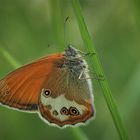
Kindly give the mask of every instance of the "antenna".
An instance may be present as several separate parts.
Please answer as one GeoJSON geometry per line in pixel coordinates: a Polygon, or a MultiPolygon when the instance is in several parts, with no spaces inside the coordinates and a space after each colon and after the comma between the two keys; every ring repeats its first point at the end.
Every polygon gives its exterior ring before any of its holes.
{"type": "Polygon", "coordinates": [[[67,16],[64,21],[64,47],[66,48],[67,47],[66,40],[67,39],[66,34],[66,24],[68,21],[70,17],[68,16],[67,16]]]}

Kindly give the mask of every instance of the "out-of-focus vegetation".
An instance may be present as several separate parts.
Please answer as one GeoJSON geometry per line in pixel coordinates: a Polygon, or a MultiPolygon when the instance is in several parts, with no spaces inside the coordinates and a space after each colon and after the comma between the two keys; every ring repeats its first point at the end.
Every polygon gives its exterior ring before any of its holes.
{"type": "MultiPolygon", "coordinates": [[[[140,112],[139,104],[140,98],[140,54],[139,56],[140,48],[140,43],[139,39],[140,35],[140,18],[139,1],[133,0],[126,1],[126,0],[121,1],[115,0],[114,1],[108,0],[81,0],[82,9],[88,28],[93,39],[108,80],[109,80],[113,95],[115,97],[124,122],[129,134],[130,139],[140,139],[139,129],[140,131],[140,122],[139,124],[140,112]]],[[[0,47],[7,51],[10,54],[19,62],[24,64],[32,60],[51,53],[61,52],[64,47],[64,20],[68,15],[70,18],[66,24],[66,35],[65,33],[66,44],[73,44],[82,51],[85,51],[72,7],[70,1],[66,0],[61,1],[57,0],[53,1],[49,0],[0,0],[0,47]]],[[[57,128],[49,126],[40,120],[37,114],[28,114],[11,110],[0,106],[0,140],[21,140],[28,139],[26,140],[63,139],[76,139],[70,128],[68,128],[61,130],[57,128]]],[[[96,119],[92,121],[86,126],[80,127],[89,139],[106,140],[106,139],[113,140],[117,140],[119,139],[111,117],[96,79],[94,82],[94,92],[97,114],[96,119]]],[[[0,52],[0,76],[1,78],[14,68],[0,52]]]]}

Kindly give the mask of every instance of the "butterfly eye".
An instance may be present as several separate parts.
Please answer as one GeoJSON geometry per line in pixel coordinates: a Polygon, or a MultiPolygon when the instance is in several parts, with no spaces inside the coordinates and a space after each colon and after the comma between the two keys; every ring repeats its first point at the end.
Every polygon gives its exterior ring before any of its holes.
{"type": "Polygon", "coordinates": [[[68,109],[65,107],[63,107],[60,111],[61,114],[64,115],[68,115],[69,113],[68,109]]]}
{"type": "Polygon", "coordinates": [[[80,114],[78,110],[74,107],[70,107],[69,111],[70,115],[76,116],[80,114]]]}
{"type": "Polygon", "coordinates": [[[51,91],[49,89],[45,89],[43,90],[43,94],[45,97],[49,97],[51,95],[51,91]]]}

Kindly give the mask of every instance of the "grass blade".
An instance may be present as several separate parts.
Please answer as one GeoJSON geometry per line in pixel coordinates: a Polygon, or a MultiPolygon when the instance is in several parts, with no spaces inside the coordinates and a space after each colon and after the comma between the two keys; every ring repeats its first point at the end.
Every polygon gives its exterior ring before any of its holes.
{"type": "Polygon", "coordinates": [[[72,0],[72,3],[75,14],[79,25],[79,27],[83,41],[85,45],[88,52],[92,52],[96,54],[91,57],[93,63],[94,69],[97,75],[102,75],[104,78],[104,80],[99,80],[100,85],[102,89],[104,97],[106,101],[108,107],[112,116],[112,118],[116,127],[118,133],[121,140],[128,140],[128,137],[121,118],[114,99],[112,95],[111,90],[110,90],[108,82],[106,78],[102,67],[98,57],[94,46],[91,38],[88,31],[83,17],[82,12],[80,5],[79,0],[72,0]]]}
{"type": "Polygon", "coordinates": [[[140,99],[140,88],[139,83],[140,79],[139,81],[140,77],[140,63],[138,63],[135,67],[135,68],[133,72],[133,73],[128,80],[127,84],[124,87],[123,91],[122,91],[123,93],[120,99],[120,106],[122,107],[121,109],[124,114],[123,115],[126,121],[128,118],[128,116],[130,116],[129,119],[132,115],[133,117],[133,112],[139,103],[140,99]],[[129,108],[127,111],[126,108],[127,108],[129,107],[129,108]],[[124,103],[125,101],[125,105],[124,103]],[[130,103],[131,101],[131,105],[130,103]]]}
{"type": "Polygon", "coordinates": [[[7,51],[1,47],[0,46],[0,51],[1,53],[4,57],[11,65],[13,68],[17,68],[21,66],[22,65],[7,52],[9,51],[7,51]]]}
{"type": "Polygon", "coordinates": [[[82,130],[83,129],[77,128],[72,128],[69,130],[73,133],[74,137],[75,140],[90,140],[88,138],[82,130]]]}

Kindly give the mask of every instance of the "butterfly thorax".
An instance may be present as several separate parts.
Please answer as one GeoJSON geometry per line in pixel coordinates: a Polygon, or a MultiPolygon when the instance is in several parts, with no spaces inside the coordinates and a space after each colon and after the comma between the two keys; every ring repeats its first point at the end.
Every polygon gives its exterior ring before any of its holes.
{"type": "Polygon", "coordinates": [[[74,75],[75,78],[79,77],[82,73],[84,76],[84,73],[87,69],[88,68],[86,63],[84,59],[83,60],[83,56],[81,56],[79,50],[78,50],[74,48],[70,45],[69,45],[67,49],[66,49],[64,54],[65,60],[63,66],[63,67],[67,69],[67,71],[73,75],[74,75]]]}

